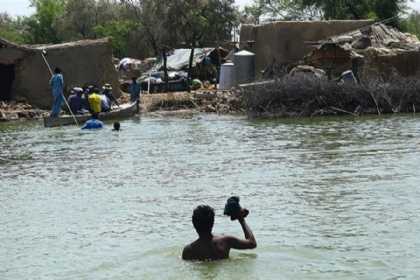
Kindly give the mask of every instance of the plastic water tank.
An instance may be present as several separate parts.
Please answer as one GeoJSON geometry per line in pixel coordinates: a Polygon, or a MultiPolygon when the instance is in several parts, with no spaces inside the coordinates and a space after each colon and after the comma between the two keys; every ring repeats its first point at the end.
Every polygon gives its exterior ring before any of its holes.
{"type": "Polygon", "coordinates": [[[236,83],[238,84],[242,84],[252,82],[255,80],[255,54],[251,52],[244,50],[234,54],[235,73],[236,83]]]}
{"type": "Polygon", "coordinates": [[[229,90],[233,87],[235,86],[235,74],[234,63],[224,63],[226,64],[222,64],[220,69],[219,88],[221,90],[229,90]]]}

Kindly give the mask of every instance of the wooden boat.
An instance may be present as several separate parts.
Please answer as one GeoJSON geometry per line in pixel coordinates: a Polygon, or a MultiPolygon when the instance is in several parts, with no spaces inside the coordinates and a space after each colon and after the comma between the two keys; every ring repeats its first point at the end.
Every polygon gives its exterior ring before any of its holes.
{"type": "MultiPolygon", "coordinates": [[[[138,108],[137,101],[133,103],[122,104],[118,107],[114,107],[116,108],[109,112],[99,113],[98,119],[105,121],[106,120],[119,119],[128,118],[134,116],[138,112],[138,108]]],[[[70,115],[63,115],[57,118],[45,117],[44,120],[44,127],[55,127],[75,124],[74,118],[70,115]]],[[[82,125],[89,119],[91,118],[91,114],[86,114],[82,115],[75,115],[76,118],[79,124],[82,125]]]]}

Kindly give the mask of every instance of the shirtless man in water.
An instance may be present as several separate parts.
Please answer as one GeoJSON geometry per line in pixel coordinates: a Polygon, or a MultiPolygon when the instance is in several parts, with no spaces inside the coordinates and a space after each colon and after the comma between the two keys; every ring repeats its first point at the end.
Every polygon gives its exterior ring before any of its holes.
{"type": "Polygon", "coordinates": [[[237,249],[241,250],[248,249],[252,249],[256,248],[257,244],[253,234],[251,230],[245,221],[245,217],[250,213],[244,208],[238,216],[233,218],[238,220],[243,230],[246,239],[240,239],[230,236],[215,236],[212,234],[212,230],[214,223],[214,210],[209,206],[202,205],[197,207],[193,212],[192,221],[195,228],[199,236],[197,240],[185,247],[182,254],[182,258],[185,260],[196,260],[200,261],[209,260],[219,260],[228,258],[229,256],[230,249],[237,249]]]}

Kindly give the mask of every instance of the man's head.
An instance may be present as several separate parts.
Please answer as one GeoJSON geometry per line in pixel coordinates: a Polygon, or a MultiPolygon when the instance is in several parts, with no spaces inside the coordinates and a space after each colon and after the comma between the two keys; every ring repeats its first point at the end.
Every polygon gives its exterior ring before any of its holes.
{"type": "Polygon", "coordinates": [[[94,119],[98,119],[99,115],[99,114],[95,112],[93,113],[92,114],[91,118],[94,119]]]}
{"type": "Polygon", "coordinates": [[[110,84],[106,83],[102,88],[103,92],[106,93],[110,93],[108,92],[112,91],[112,86],[110,84]]]}
{"type": "Polygon", "coordinates": [[[215,217],[214,209],[209,206],[205,205],[201,205],[196,208],[195,209],[193,213],[192,220],[194,227],[199,235],[201,236],[202,235],[211,234],[214,223],[214,215],[215,217]]]}
{"type": "Polygon", "coordinates": [[[113,125],[114,129],[114,131],[119,131],[120,129],[120,123],[119,122],[115,122],[113,125]]]}
{"type": "Polygon", "coordinates": [[[54,71],[55,74],[61,74],[62,72],[60,68],[56,67],[54,71]]]}
{"type": "Polygon", "coordinates": [[[132,77],[132,81],[133,83],[137,83],[137,77],[132,77]]]}
{"type": "Polygon", "coordinates": [[[79,87],[76,87],[72,89],[72,92],[78,96],[81,97],[83,93],[83,89],[79,87]]]}

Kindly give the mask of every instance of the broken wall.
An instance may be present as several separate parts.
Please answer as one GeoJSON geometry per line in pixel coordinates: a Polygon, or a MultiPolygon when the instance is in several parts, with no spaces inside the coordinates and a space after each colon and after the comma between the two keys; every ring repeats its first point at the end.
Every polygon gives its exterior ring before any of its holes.
{"type": "Polygon", "coordinates": [[[342,34],[368,25],[372,23],[371,21],[310,21],[302,22],[281,21],[260,25],[243,25],[241,29],[241,35],[240,39],[242,48],[248,49],[256,54],[256,69],[258,73],[274,62],[278,64],[285,64],[294,63],[300,60],[314,48],[307,44],[307,42],[323,40],[332,36],[342,34]]]}
{"type": "Polygon", "coordinates": [[[404,52],[401,52],[390,55],[365,55],[364,63],[362,69],[361,77],[363,80],[367,80],[371,78],[380,77],[386,81],[390,77],[397,74],[403,77],[420,77],[420,52],[416,51],[408,51],[404,52]]]}

